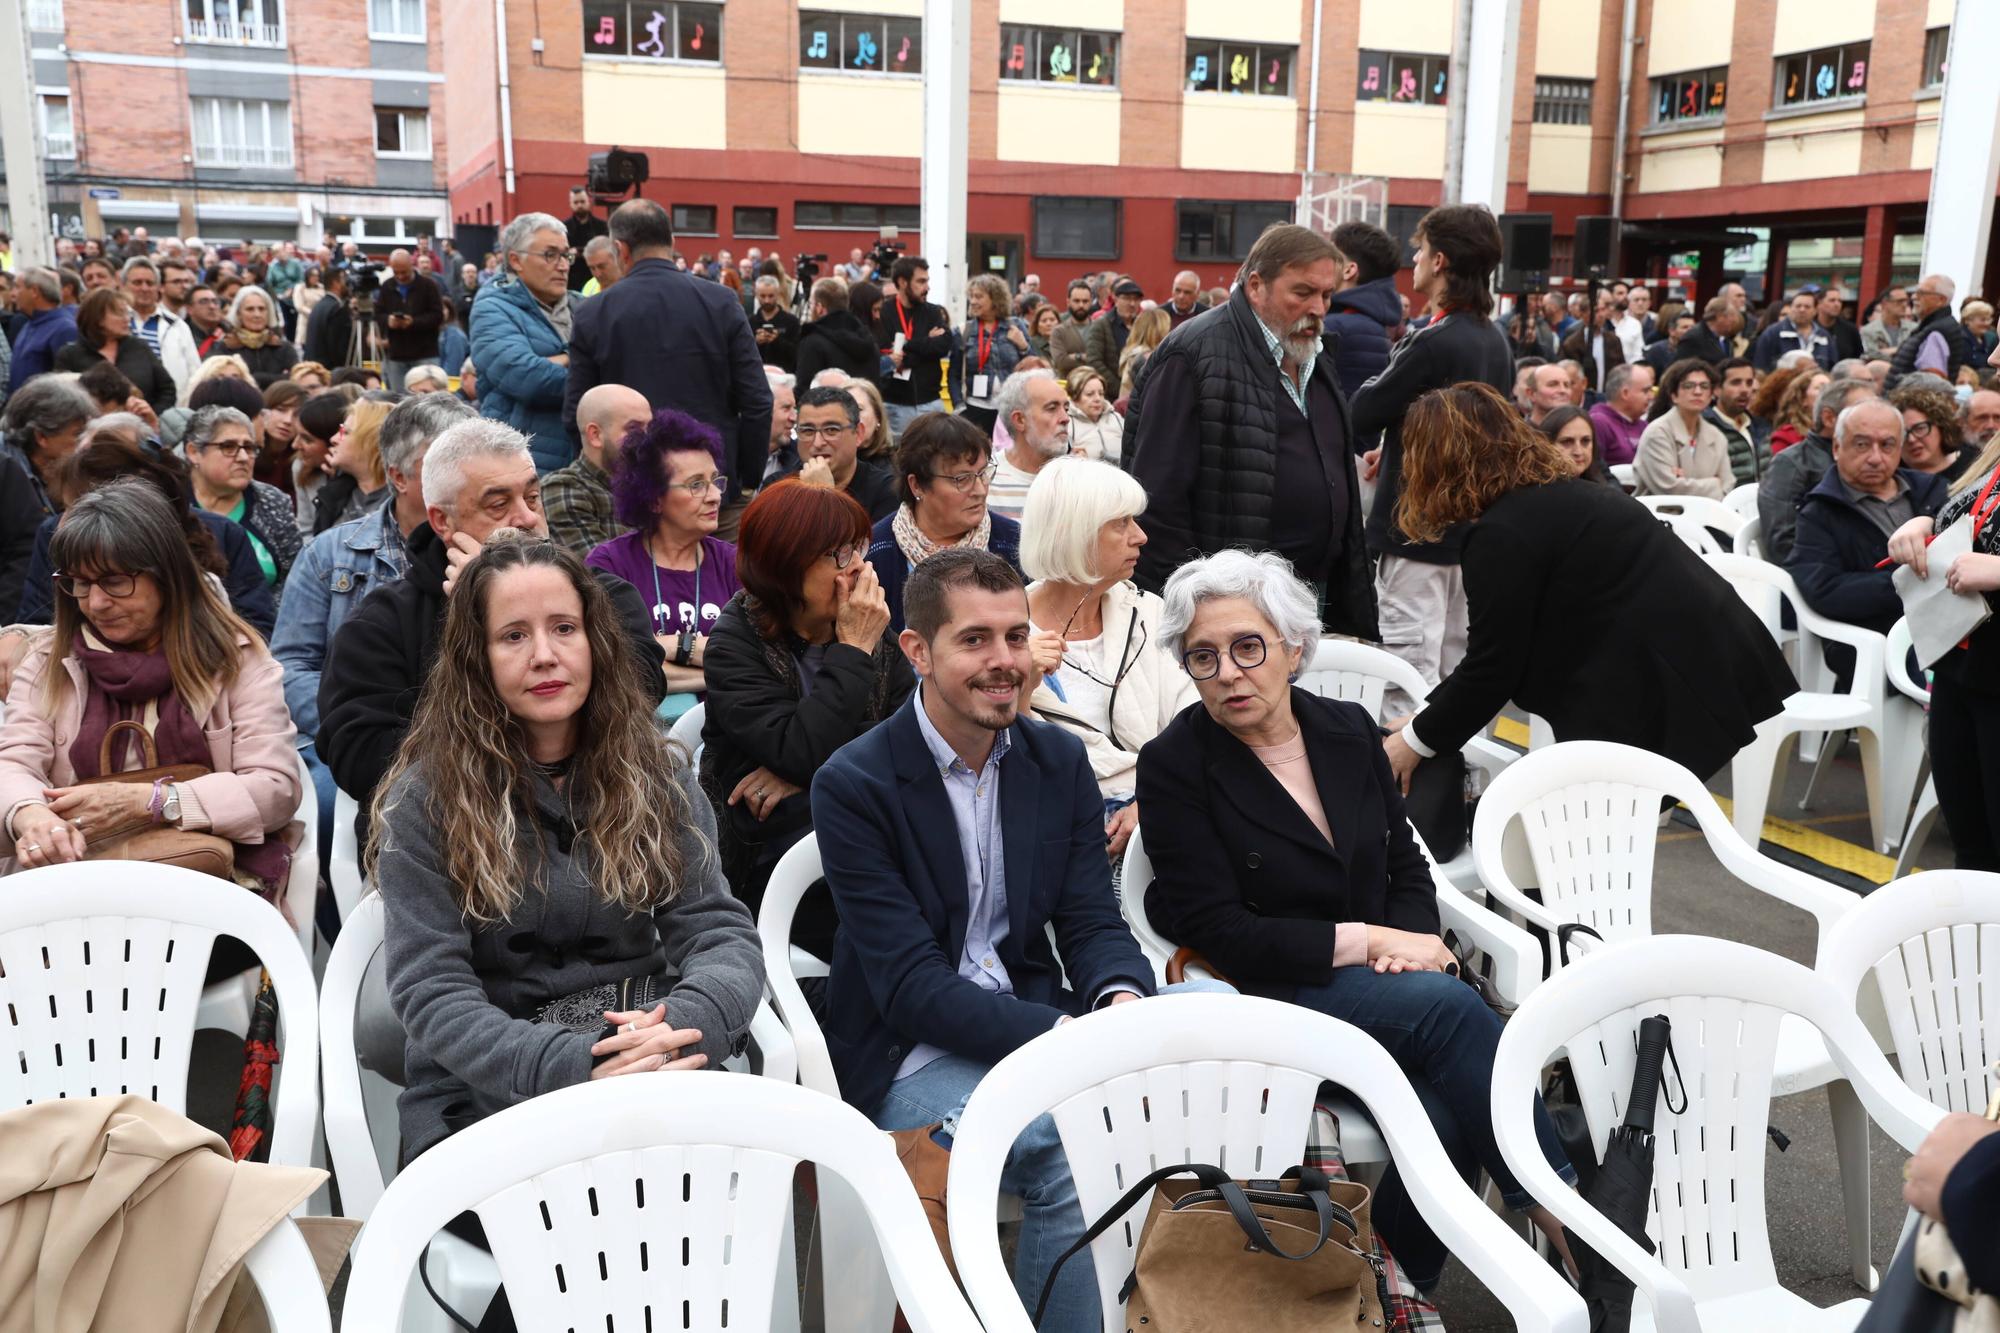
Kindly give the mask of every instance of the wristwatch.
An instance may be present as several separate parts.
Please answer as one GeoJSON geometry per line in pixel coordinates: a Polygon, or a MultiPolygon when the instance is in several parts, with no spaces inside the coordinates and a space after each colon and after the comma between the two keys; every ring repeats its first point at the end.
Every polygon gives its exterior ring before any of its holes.
{"type": "Polygon", "coordinates": [[[178,790],[178,784],[168,784],[164,789],[164,800],[161,813],[163,822],[170,825],[177,825],[181,816],[181,803],[178,790]]]}

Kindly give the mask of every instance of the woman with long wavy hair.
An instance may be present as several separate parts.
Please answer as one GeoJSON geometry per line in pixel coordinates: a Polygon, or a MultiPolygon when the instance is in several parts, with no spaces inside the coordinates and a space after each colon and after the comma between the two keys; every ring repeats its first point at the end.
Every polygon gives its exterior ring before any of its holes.
{"type": "Polygon", "coordinates": [[[1600,738],[1666,754],[1704,778],[1730,759],[1798,687],[1768,632],[1725,581],[1640,505],[1613,488],[1581,481],[1570,459],[1489,385],[1464,383],[1426,393],[1413,404],[1403,425],[1403,490],[1395,509],[1396,524],[1414,541],[1430,541],[1452,525],[1469,522],[1462,564],[1469,615],[1467,656],[1433,690],[1416,717],[1394,719],[1384,747],[1404,786],[1419,757],[1457,750],[1511,701],[1549,721],[1558,740],[1600,738]]]}
{"type": "Polygon", "coordinates": [[[749,913],[728,891],[717,855],[714,817],[687,760],[661,735],[618,617],[603,587],[573,552],[550,541],[503,531],[462,569],[449,602],[436,662],[403,745],[377,796],[368,857],[386,909],[387,990],[406,1035],[406,1088],[399,1105],[403,1144],[409,1157],[510,1103],[583,1081],[651,1070],[713,1067],[740,1049],[763,987],[762,955],[749,913]]]}

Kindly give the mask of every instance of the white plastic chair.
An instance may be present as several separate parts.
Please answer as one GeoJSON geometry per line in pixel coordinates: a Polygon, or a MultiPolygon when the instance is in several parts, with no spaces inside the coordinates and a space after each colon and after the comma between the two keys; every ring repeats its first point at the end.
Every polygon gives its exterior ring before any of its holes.
{"type": "Polygon", "coordinates": [[[283,1217],[244,1255],[243,1264],[256,1289],[268,1317],[271,1333],[332,1333],[331,1317],[322,1277],[304,1237],[291,1217],[283,1217]]]}
{"type": "Polygon", "coordinates": [[[1745,515],[1722,501],[1696,496],[1664,495],[1643,495],[1636,498],[1700,555],[1721,553],[1725,548],[1717,538],[1717,533],[1729,538],[1732,549],[1745,523],[1745,515]]]}
{"type": "MultiPolygon", "coordinates": [[[[302,784],[301,801],[294,818],[302,824],[303,836],[293,855],[285,893],[286,910],[291,915],[302,953],[309,961],[314,953],[316,896],[319,877],[317,841],[318,812],[316,790],[302,758],[299,762],[299,777],[302,784]]],[[[223,1030],[239,1036],[246,1036],[260,980],[258,969],[253,968],[234,978],[222,979],[204,988],[194,1021],[197,1030],[223,1030]]]]}
{"type": "Polygon", "coordinates": [[[1764,559],[1764,550],[1762,538],[1760,517],[1753,513],[1745,521],[1739,530],[1735,542],[1736,553],[1759,559],[1764,559]]]}
{"type": "MultiPolygon", "coordinates": [[[[340,1191],[342,1216],[370,1218],[394,1174],[398,1150],[395,1085],[359,1066],[354,1020],[365,976],[383,944],[385,919],[381,895],[371,891],[348,917],[330,953],[322,979],[320,1018],[324,1068],[326,1145],[340,1191]]],[[[491,1255],[454,1236],[440,1233],[433,1242],[425,1266],[433,1285],[453,1308],[471,1316],[484,1307],[501,1280],[491,1255]]],[[[790,1036],[768,1008],[761,1005],[750,1030],[757,1072],[787,1084],[796,1079],[797,1065],[790,1036]]],[[[426,1296],[413,1302],[402,1327],[447,1333],[454,1327],[426,1296]]],[[[729,1065],[749,1069],[751,1061],[741,1057],[729,1065]]]]}
{"type": "Polygon", "coordinates": [[[955,1288],[888,1137],[839,1101],[775,1080],[719,1073],[668,1078],[622,1078],[582,1084],[523,1102],[462,1131],[418,1157],[392,1182],[355,1245],[343,1323],[365,1329],[396,1329],[416,1258],[438,1229],[467,1208],[479,1214],[518,1325],[530,1329],[762,1329],[771,1327],[795,1292],[786,1271],[794,1240],[788,1222],[795,1172],[804,1160],[849,1183],[861,1200],[912,1329],[978,1333],[978,1325],[955,1288]]]}
{"type": "Polygon", "coordinates": [[[1593,953],[1535,992],[1505,1026],[1495,1061],[1492,1108],[1499,1149],[1525,1189],[1639,1288],[1631,1328],[1681,1333],[1852,1328],[1867,1305],[1859,1299],[1823,1311],[1779,1285],[1771,1255],[1765,1204],[1765,1158],[1773,1066],[1786,1018],[1812,1025],[1866,1114],[1912,1152],[1943,1114],[1899,1082],[1857,1016],[1827,981],[1795,963],[1732,941],[1690,936],[1662,936],[1614,945],[1593,953]],[[1547,1059],[1566,1049],[1597,1153],[1623,1117],[1634,1074],[1637,1024],[1656,1012],[1669,1016],[1679,1079],[1667,1067],[1669,1086],[1686,1090],[1685,1112],[1658,1111],[1652,1196],[1646,1229],[1658,1252],[1650,1256],[1557,1176],[1542,1157],[1532,1121],[1532,1099],[1547,1059]]]}
{"type": "Polygon", "coordinates": [[[336,789],[329,876],[340,921],[345,922],[372,887],[361,869],[356,830],[356,820],[359,810],[358,800],[345,791],[336,789]]]}
{"type": "Polygon", "coordinates": [[[1720,503],[1732,511],[1744,522],[1757,520],[1759,516],[1758,502],[1760,491],[1759,485],[1754,481],[1737,485],[1725,495],[1720,503]]]}
{"type": "Polygon", "coordinates": [[[1787,742],[1800,733],[1859,731],[1873,845],[1883,845],[1885,818],[1884,776],[1880,742],[1886,731],[1885,638],[1880,633],[1825,618],[1810,610],[1787,571],[1764,561],[1737,554],[1707,555],[1707,562],[1727,580],[1781,642],[1779,607],[1790,604],[1798,626],[1797,657],[1800,664],[1820,660],[1822,638],[1844,643],[1854,648],[1853,678],[1845,694],[1803,689],[1786,698],[1783,712],[1757,725],[1755,738],[1739,752],[1731,763],[1731,788],[1735,828],[1748,841],[1759,839],[1773,784],[1780,774],[1787,742]]]}
{"type": "MultiPolygon", "coordinates": [[[[1207,1162],[1240,1176],[1276,1174],[1302,1160],[1317,1088],[1329,1079],[1352,1091],[1383,1130],[1410,1197],[1453,1254],[1501,1300],[1521,1329],[1583,1330],[1589,1322],[1581,1298],[1472,1193],[1452,1168],[1411,1085],[1383,1047],[1357,1028],[1298,1006],[1247,996],[1192,994],[1109,1008],[1039,1036],[994,1066],[970,1097],[954,1142],[948,1189],[949,1229],[961,1280],[988,1333],[1026,1333],[1032,1327],[1003,1262],[995,1231],[995,1203],[1004,1160],[1021,1130],[1045,1112],[1056,1119],[1086,1220],[1098,1218],[1134,1181],[1165,1162],[1207,1162]]],[[[1110,1228],[1091,1246],[1108,1329],[1123,1329],[1119,1288],[1132,1267],[1135,1244],[1148,1203],[1142,1199],[1128,1216],[1131,1226],[1110,1228]]]]}
{"type": "Polygon", "coordinates": [[[1629,494],[1636,490],[1637,482],[1635,465],[1628,463],[1616,463],[1607,465],[1607,470],[1612,479],[1629,494]]]}
{"type": "Polygon", "coordinates": [[[1887,730],[1884,746],[1884,789],[1897,858],[1895,877],[1903,877],[1929,834],[1939,809],[1935,783],[1929,772],[1926,731],[1930,694],[1927,686],[1909,673],[1911,638],[1906,620],[1899,619],[1887,634],[1885,654],[1886,677],[1896,692],[1886,700],[1887,730]],[[1907,825],[1899,822],[1905,813],[1910,815],[1907,825]],[[1916,798],[1915,810],[1911,811],[1911,796],[1916,798]]]}
{"type": "MultiPolygon", "coordinates": [[[[1690,810],[1716,859],[1736,881],[1813,916],[1820,941],[1860,901],[1856,896],[1760,854],[1732,826],[1692,772],[1661,755],[1611,742],[1578,740],[1531,752],[1487,789],[1474,822],[1473,855],[1493,901],[1547,934],[1551,972],[1563,969],[1560,928],[1576,923],[1595,929],[1607,945],[1653,935],[1654,861],[1663,799],[1671,797],[1690,810]],[[1505,842],[1511,825],[1518,825],[1542,899],[1529,899],[1510,871],[1505,842]]],[[[1787,1095],[1827,1086],[1837,1154],[1848,1188],[1862,1191],[1847,1218],[1851,1242],[1859,1246],[1858,1282],[1873,1285],[1866,1261],[1870,1220],[1866,1206],[1869,1149],[1865,1120],[1816,1031],[1798,1019],[1781,1023],[1771,1073],[1779,1092],[1787,1095]]],[[[1569,940],[1572,957],[1603,947],[1580,931],[1569,940]]]]}
{"type": "Polygon", "coordinates": [[[680,744],[688,754],[690,762],[698,773],[700,756],[703,747],[702,732],[705,720],[705,702],[698,702],[676,720],[669,729],[668,737],[670,741],[680,744]]]}
{"type": "Polygon", "coordinates": [[[276,1066],[270,1162],[309,1167],[318,1117],[318,1012],[311,968],[292,928],[275,908],[232,882],[175,867],[136,862],[84,861],[23,871],[9,877],[0,896],[0,1009],[13,1017],[4,1030],[9,1049],[0,1054],[0,1106],[22,1106],[54,1098],[132,1093],[183,1113],[196,1012],[212,943],[217,935],[233,936],[255,952],[271,976],[279,1004],[281,1062],[276,1066]]]}

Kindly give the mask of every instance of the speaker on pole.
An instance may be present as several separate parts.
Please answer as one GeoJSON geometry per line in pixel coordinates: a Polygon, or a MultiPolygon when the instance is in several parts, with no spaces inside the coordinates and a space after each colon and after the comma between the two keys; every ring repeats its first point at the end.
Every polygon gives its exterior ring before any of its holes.
{"type": "Polygon", "coordinates": [[[1577,218],[1573,254],[1573,278],[1601,281],[1614,276],[1621,226],[1618,218],[1610,216],[1584,216],[1577,218]]]}
{"type": "Polygon", "coordinates": [[[1498,285],[1502,292],[1524,292],[1546,287],[1551,261],[1553,234],[1553,217],[1547,213],[1506,213],[1498,218],[1502,241],[1502,256],[1498,285]]]}

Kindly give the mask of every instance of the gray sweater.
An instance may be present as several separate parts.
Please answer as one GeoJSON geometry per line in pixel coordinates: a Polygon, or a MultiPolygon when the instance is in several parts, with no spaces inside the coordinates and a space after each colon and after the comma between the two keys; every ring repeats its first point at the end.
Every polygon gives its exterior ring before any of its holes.
{"type": "Polygon", "coordinates": [[[572,857],[572,834],[562,798],[538,777],[536,799],[541,862],[513,919],[490,927],[464,919],[441,867],[435,826],[426,812],[427,785],[419,771],[405,775],[394,790],[377,872],[385,909],[385,954],[390,1001],[406,1035],[406,1085],[398,1104],[406,1161],[466,1124],[528,1098],[589,1079],[595,1037],[531,1019],[549,1001],[587,988],[638,976],[678,975],[665,999],[669,1024],[701,1030],[710,1069],[741,1049],[765,982],[760,942],[747,908],[731,894],[719,867],[713,810],[685,764],[665,757],[660,762],[672,762],[692,815],[681,831],[680,852],[688,869],[678,893],[648,916],[607,905],[592,885],[590,864],[572,857]]]}

